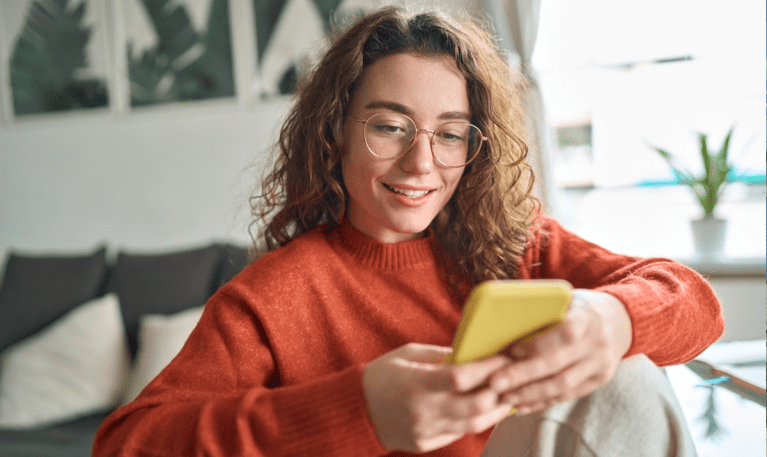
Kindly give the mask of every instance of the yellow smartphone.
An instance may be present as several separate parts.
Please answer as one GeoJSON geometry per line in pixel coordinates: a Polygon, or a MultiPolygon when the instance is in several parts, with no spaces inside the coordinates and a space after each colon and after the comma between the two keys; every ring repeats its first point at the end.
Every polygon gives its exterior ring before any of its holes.
{"type": "Polygon", "coordinates": [[[464,307],[462,319],[455,334],[452,347],[453,351],[447,362],[455,364],[480,360],[493,356],[515,341],[545,327],[555,324],[563,319],[568,308],[572,293],[572,287],[569,282],[562,280],[494,280],[483,282],[473,288],[464,307]]]}

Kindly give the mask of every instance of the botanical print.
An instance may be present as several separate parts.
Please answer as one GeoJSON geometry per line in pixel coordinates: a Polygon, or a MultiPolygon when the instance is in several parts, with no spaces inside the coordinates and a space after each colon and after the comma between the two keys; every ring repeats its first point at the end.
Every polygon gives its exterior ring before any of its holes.
{"type": "Polygon", "coordinates": [[[7,55],[13,113],[17,116],[31,114],[119,105],[113,108],[123,110],[122,98],[109,93],[127,85],[130,107],[137,107],[235,96],[234,57],[230,18],[231,3],[251,2],[253,16],[237,19],[252,22],[255,43],[239,43],[242,52],[252,52],[257,59],[256,78],[243,95],[265,98],[294,92],[299,77],[327,45],[329,32],[340,24],[387,0],[115,0],[1,0],[0,7],[0,55],[7,55]]]}
{"type": "Polygon", "coordinates": [[[99,24],[99,6],[96,0],[3,0],[3,26],[11,43],[9,64],[13,109],[16,116],[41,113],[108,106],[107,73],[104,30],[99,24]]]}
{"type": "Polygon", "coordinates": [[[189,101],[234,96],[234,84],[228,0],[126,0],[125,7],[127,54],[130,83],[131,105],[138,106],[177,101],[189,101]]]}
{"type": "MultiPolygon", "coordinates": [[[[328,33],[337,25],[362,12],[359,7],[351,7],[349,1],[343,3],[339,0],[252,0],[256,33],[256,44],[258,55],[261,97],[267,97],[279,94],[288,94],[294,92],[299,75],[326,46],[328,33]]],[[[360,5],[371,4],[368,0],[355,2],[360,5]]]]}

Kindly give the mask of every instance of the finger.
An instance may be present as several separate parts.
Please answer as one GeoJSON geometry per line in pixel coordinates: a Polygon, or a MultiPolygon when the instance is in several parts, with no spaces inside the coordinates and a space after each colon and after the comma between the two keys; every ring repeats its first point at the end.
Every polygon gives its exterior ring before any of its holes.
{"type": "Polygon", "coordinates": [[[507,392],[501,395],[501,401],[516,405],[530,404],[548,401],[551,400],[560,401],[579,388],[579,386],[593,375],[593,369],[586,360],[574,364],[555,374],[546,378],[529,383],[518,388],[507,392]]]}
{"type": "Polygon", "coordinates": [[[564,320],[558,324],[535,332],[522,339],[518,342],[511,345],[507,353],[515,360],[520,360],[532,357],[539,354],[543,354],[564,346],[574,344],[583,339],[586,335],[590,318],[580,306],[572,306],[568,312],[564,320]]]}
{"type": "Polygon", "coordinates": [[[616,370],[603,360],[591,357],[576,363],[559,373],[544,380],[527,385],[502,395],[501,400],[512,404],[523,405],[541,403],[557,403],[570,400],[590,393],[610,381],[616,370]]]}
{"type": "Polygon", "coordinates": [[[539,329],[521,338],[513,343],[502,352],[513,360],[520,360],[526,358],[541,350],[537,347],[541,345],[540,338],[559,324],[558,322],[557,324],[549,325],[539,329]]]}
{"type": "Polygon", "coordinates": [[[576,389],[571,392],[571,395],[564,396],[560,398],[550,399],[533,403],[522,403],[517,406],[517,414],[523,415],[547,409],[557,404],[569,401],[574,399],[583,397],[593,392],[603,385],[605,384],[600,381],[600,377],[596,376],[589,379],[576,389]]]}
{"type": "Polygon", "coordinates": [[[397,356],[409,361],[417,363],[432,364],[445,364],[452,351],[451,347],[447,347],[416,343],[409,343],[401,347],[393,352],[397,356]]]}
{"type": "Polygon", "coordinates": [[[448,401],[443,404],[442,415],[449,419],[464,419],[485,414],[491,411],[499,405],[500,398],[497,392],[486,388],[471,393],[451,395],[448,401]]]}
{"type": "Polygon", "coordinates": [[[584,358],[584,350],[578,346],[569,345],[538,354],[530,358],[512,363],[494,373],[489,381],[490,386],[499,393],[514,390],[534,382],[545,379],[562,371],[573,364],[578,362],[584,358]]]}
{"type": "Polygon", "coordinates": [[[500,404],[485,413],[465,418],[466,419],[449,422],[445,429],[449,432],[464,434],[471,434],[480,433],[495,425],[507,417],[512,410],[512,406],[507,404],[500,404]]]}
{"type": "Polygon", "coordinates": [[[491,380],[491,386],[499,392],[511,390],[521,386],[553,375],[589,355],[589,346],[591,339],[587,332],[589,316],[577,309],[572,311],[564,321],[536,339],[516,344],[511,347],[512,359],[516,361],[493,376],[491,380]]]}
{"type": "Polygon", "coordinates": [[[490,376],[497,372],[508,365],[510,361],[506,356],[495,356],[481,361],[464,363],[455,365],[442,365],[439,370],[440,376],[434,377],[434,383],[431,387],[435,390],[446,390],[456,392],[467,392],[488,384],[490,376]]]}

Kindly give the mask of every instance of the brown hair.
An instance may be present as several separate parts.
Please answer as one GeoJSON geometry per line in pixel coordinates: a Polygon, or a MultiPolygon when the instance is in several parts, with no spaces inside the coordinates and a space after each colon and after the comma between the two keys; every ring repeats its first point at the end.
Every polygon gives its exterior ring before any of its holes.
{"type": "Polygon", "coordinates": [[[460,23],[438,13],[409,14],[397,7],[388,7],[360,18],[336,39],[312,73],[299,84],[296,101],[281,130],[277,147],[279,152],[272,170],[263,181],[260,194],[251,198],[254,225],[263,224],[263,240],[268,250],[284,245],[321,224],[339,222],[346,208],[347,196],[341,170],[343,124],[358,80],[364,68],[380,58],[393,53],[409,52],[427,55],[449,55],[466,78],[473,123],[488,137],[477,159],[467,166],[452,198],[430,226],[445,253],[474,281],[516,277],[521,257],[532,234],[533,214],[539,202],[532,196],[533,174],[526,160],[527,148],[521,137],[524,127],[521,96],[524,86],[521,76],[511,73],[508,63],[493,37],[477,22],[468,18],[460,23]]]}

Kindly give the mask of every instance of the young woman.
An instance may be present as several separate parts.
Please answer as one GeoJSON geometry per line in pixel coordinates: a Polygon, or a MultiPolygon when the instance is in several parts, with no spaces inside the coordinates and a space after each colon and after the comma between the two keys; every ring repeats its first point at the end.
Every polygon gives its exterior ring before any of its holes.
{"type": "Polygon", "coordinates": [[[296,103],[282,129],[275,166],[252,205],[264,228],[264,240],[270,251],[215,293],[181,353],[135,400],[105,420],[94,444],[94,455],[327,456],[369,456],[431,451],[434,456],[480,456],[494,426],[502,421],[485,452],[510,451],[519,443],[537,456],[569,449],[618,456],[616,446],[634,444],[628,455],[671,455],[689,450],[678,410],[652,363],[636,362],[645,355],[659,366],[689,361],[719,337],[723,329],[720,305],[703,277],[666,259],[641,259],[614,254],[579,238],[537,211],[522,133],[518,77],[513,75],[489,34],[470,22],[460,23],[437,14],[410,15],[390,7],[361,18],[338,38],[299,90],[296,103]],[[444,364],[468,291],[481,280],[498,279],[555,278],[568,280],[576,288],[565,320],[546,334],[481,362],[458,365],[444,364]],[[635,430],[634,416],[656,422],[644,433],[635,430]],[[547,429],[550,423],[567,423],[568,434],[547,429]],[[656,442],[628,440],[626,430],[656,442]]]}

